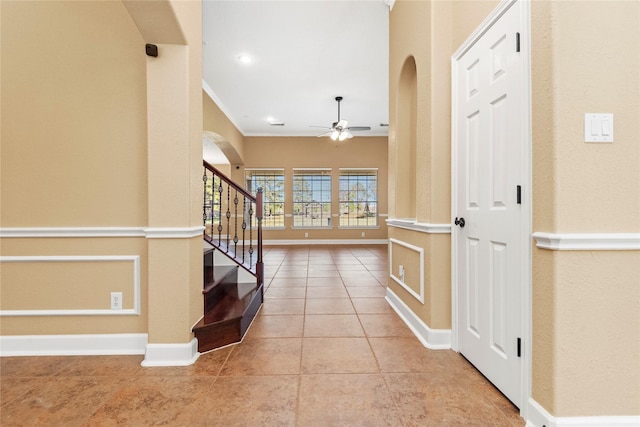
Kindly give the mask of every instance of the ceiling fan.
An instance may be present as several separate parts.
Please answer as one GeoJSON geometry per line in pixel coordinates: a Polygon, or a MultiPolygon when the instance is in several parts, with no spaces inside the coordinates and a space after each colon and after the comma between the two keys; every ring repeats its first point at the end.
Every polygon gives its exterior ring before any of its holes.
{"type": "Polygon", "coordinates": [[[338,117],[337,121],[332,124],[332,127],[312,126],[310,127],[319,127],[329,129],[328,131],[317,136],[320,137],[330,134],[329,135],[333,141],[343,141],[354,136],[350,132],[357,131],[367,131],[372,129],[368,126],[348,126],[347,120],[341,119],[340,116],[340,103],[343,99],[342,95],[341,96],[334,97],[338,104],[338,117]]]}

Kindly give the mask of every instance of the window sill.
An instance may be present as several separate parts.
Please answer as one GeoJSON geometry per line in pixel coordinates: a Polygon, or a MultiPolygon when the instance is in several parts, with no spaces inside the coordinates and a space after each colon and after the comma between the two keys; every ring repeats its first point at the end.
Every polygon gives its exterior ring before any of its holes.
{"type": "Polygon", "coordinates": [[[330,230],[334,228],[333,226],[292,226],[291,229],[294,230],[330,230]]]}

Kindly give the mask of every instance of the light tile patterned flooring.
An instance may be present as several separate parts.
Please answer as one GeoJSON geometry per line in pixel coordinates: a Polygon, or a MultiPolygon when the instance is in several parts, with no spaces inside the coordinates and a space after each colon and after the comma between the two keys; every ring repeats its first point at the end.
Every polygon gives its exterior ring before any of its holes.
{"type": "Polygon", "coordinates": [[[450,350],[435,351],[424,348],[384,300],[388,268],[386,245],[343,247],[265,247],[265,304],[242,343],[202,355],[194,365],[186,367],[141,368],[142,356],[18,357],[0,359],[1,379],[0,422],[2,426],[140,426],[153,425],[186,426],[521,426],[525,423],[518,415],[517,409],[460,355],[450,350]]]}

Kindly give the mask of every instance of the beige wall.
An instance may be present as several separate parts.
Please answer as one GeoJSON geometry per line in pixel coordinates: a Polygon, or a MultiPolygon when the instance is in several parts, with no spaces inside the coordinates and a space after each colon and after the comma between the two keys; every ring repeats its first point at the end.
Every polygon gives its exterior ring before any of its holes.
{"type": "Polygon", "coordinates": [[[446,234],[428,234],[399,228],[389,227],[389,238],[394,240],[390,245],[392,254],[391,271],[398,277],[399,265],[403,266],[405,270],[405,284],[418,294],[420,294],[420,275],[424,274],[424,304],[394,280],[388,279],[388,287],[426,324],[432,329],[451,329],[451,305],[450,272],[448,266],[450,258],[450,237],[446,234]],[[407,244],[423,250],[423,270],[420,269],[420,254],[415,250],[406,248],[407,244]],[[438,263],[445,264],[444,268],[438,268],[438,263]]]}
{"type": "Polygon", "coordinates": [[[537,33],[533,40],[544,45],[549,42],[542,36],[548,36],[552,42],[549,48],[551,75],[551,127],[546,131],[552,134],[556,184],[556,230],[562,232],[636,232],[640,230],[640,143],[640,126],[638,120],[640,116],[640,2],[611,1],[607,2],[551,2],[550,13],[551,26],[549,31],[537,33]],[[611,144],[583,143],[584,112],[614,113],[615,141],[611,144]],[[593,61],[594,55],[599,59],[596,67],[593,61]]]}
{"type": "Polygon", "coordinates": [[[110,292],[123,292],[123,309],[133,309],[134,276],[133,261],[112,262],[103,260],[105,256],[140,255],[140,316],[130,315],[118,316],[48,316],[2,317],[0,335],[19,335],[143,333],[147,331],[148,294],[147,255],[146,240],[138,238],[105,238],[101,239],[49,238],[43,243],[41,239],[26,239],[17,238],[2,240],[2,256],[79,256],[94,256],[100,259],[95,261],[41,262],[2,263],[0,297],[2,310],[110,310],[110,292]]]}
{"type": "MultiPolygon", "coordinates": [[[[534,181],[533,231],[564,233],[640,232],[640,129],[638,123],[640,115],[640,4],[636,2],[532,2],[533,177],[534,181]],[[614,113],[614,139],[612,144],[584,143],[583,116],[591,112],[614,113]]],[[[533,249],[533,397],[555,416],[598,415],[640,415],[640,321],[640,277],[638,272],[639,252],[555,252],[533,249]]]]}
{"type": "Polygon", "coordinates": [[[1,218],[3,227],[104,226],[139,226],[147,223],[146,191],[146,95],[144,43],[121,2],[2,2],[2,156],[1,160],[2,188],[1,218]]]}
{"type": "MultiPolygon", "coordinates": [[[[147,224],[146,71],[142,39],[122,2],[3,2],[1,6],[2,62],[1,174],[2,180],[0,227],[4,228],[23,227],[140,227],[147,224]]],[[[57,263],[35,261],[24,263],[3,263],[0,279],[2,283],[1,309],[110,309],[110,291],[122,291],[125,309],[132,306],[133,275],[132,263],[76,262],[57,263]],[[88,264],[95,268],[95,278],[87,269],[88,264]]],[[[132,238],[32,239],[2,239],[2,256],[137,255],[141,257],[141,280],[142,312],[147,313],[146,240],[132,238]]],[[[146,332],[146,316],[96,316],[84,317],[7,317],[2,319],[1,335],[146,332]]]]}
{"type": "MultiPolygon", "coordinates": [[[[147,107],[149,228],[189,228],[201,226],[202,192],[202,37],[201,33],[202,13],[200,2],[166,1],[140,2],[125,0],[126,6],[146,42],[158,44],[158,57],[147,57],[147,107]],[[158,34],[158,27],[165,27],[166,31],[158,34]]],[[[150,343],[187,343],[192,340],[191,328],[203,314],[202,290],[202,244],[200,235],[196,232],[194,237],[173,239],[153,238],[148,239],[149,289],[149,327],[148,334],[150,343]]]]}
{"type": "Polygon", "coordinates": [[[1,2],[2,60],[1,176],[2,180],[1,227],[5,230],[21,227],[38,234],[41,227],[72,228],[94,227],[100,229],[135,227],[141,237],[39,238],[2,238],[2,256],[41,257],[98,257],[90,261],[77,260],[54,262],[31,258],[21,264],[10,258],[2,266],[1,310],[32,310],[65,309],[109,310],[110,292],[122,291],[125,310],[132,308],[134,277],[133,261],[105,261],[110,256],[137,256],[140,261],[140,315],[47,316],[3,317],[1,335],[149,333],[150,343],[187,343],[193,338],[190,329],[202,314],[202,239],[144,239],[141,229],[148,227],[198,227],[201,223],[202,120],[201,53],[201,3],[162,1],[90,1],[1,2]],[[160,54],[156,59],[144,55],[144,42],[158,43],[160,54]]]}
{"type": "Polygon", "coordinates": [[[428,55],[430,10],[429,2],[397,2],[390,14],[389,53],[389,139],[390,195],[389,218],[416,218],[418,214],[425,211],[431,187],[423,181],[416,185],[417,175],[425,178],[423,157],[428,131],[429,121],[425,122],[424,118],[429,115],[429,86],[422,84],[430,79],[430,59],[428,55]],[[414,88],[418,91],[414,95],[408,91],[414,88]],[[423,197],[417,197],[418,191],[423,197]],[[412,31],[405,31],[410,27],[412,31]]]}
{"type": "MultiPolygon", "coordinates": [[[[636,2],[572,2],[532,1],[532,109],[533,231],[559,233],[640,232],[640,155],[639,102],[640,4],[636,2]],[[615,140],[613,144],[584,144],[583,139],[583,115],[587,112],[610,112],[615,114],[615,140]]],[[[640,280],[638,275],[639,255],[637,251],[589,252],[554,252],[533,248],[532,264],[532,386],[533,398],[554,416],[640,415],[639,365],[640,361],[640,280]]],[[[429,203],[417,199],[416,216],[420,222],[450,223],[450,74],[450,56],[496,6],[498,1],[413,2],[397,0],[390,16],[390,135],[389,139],[390,193],[406,191],[399,187],[398,146],[406,142],[397,139],[399,71],[407,56],[414,55],[417,68],[418,156],[425,161],[418,163],[415,180],[428,188],[421,193],[429,203]]],[[[450,308],[449,241],[434,245],[435,236],[389,228],[389,236],[425,248],[427,270],[438,273],[425,287],[437,297],[423,306],[391,281],[389,286],[431,327],[450,327],[450,312],[441,309],[440,316],[434,315],[434,308],[450,308]]]]}
{"type": "MultiPolygon", "coordinates": [[[[386,215],[388,207],[387,198],[387,137],[355,137],[341,144],[336,144],[328,138],[306,137],[289,137],[285,138],[269,137],[246,137],[245,142],[245,162],[244,167],[237,168],[232,164],[232,179],[236,182],[244,182],[244,170],[248,168],[285,168],[285,213],[292,214],[292,180],[293,168],[332,168],[332,213],[338,214],[338,186],[339,168],[378,168],[378,213],[386,215]]],[[[291,229],[292,217],[285,218],[285,230],[264,230],[264,240],[274,240],[355,239],[362,240],[387,238],[386,216],[377,218],[379,227],[375,229],[339,229],[335,223],[331,230],[309,229],[291,229]],[[360,236],[365,231],[365,237],[360,236]],[[308,233],[308,238],[303,237],[308,233]]],[[[338,220],[334,217],[333,222],[338,220]]]]}
{"type": "MultiPolygon", "coordinates": [[[[498,1],[447,2],[397,1],[390,15],[390,80],[389,191],[391,195],[390,218],[412,218],[421,223],[437,224],[450,223],[451,189],[451,121],[450,117],[451,105],[450,60],[454,51],[491,11],[498,1]],[[416,94],[406,94],[405,66],[408,57],[415,60],[416,94]],[[407,119],[407,102],[415,105],[415,123],[407,119]],[[406,161],[415,161],[413,176],[407,176],[406,161]],[[406,155],[411,152],[412,134],[415,134],[415,156],[406,155]],[[408,197],[414,199],[414,205],[405,206],[402,201],[408,197]],[[414,185],[407,185],[407,180],[414,185]],[[407,212],[414,209],[415,213],[407,212]]],[[[450,235],[432,234],[389,227],[389,237],[424,249],[425,281],[425,304],[421,303],[393,281],[389,280],[389,287],[432,329],[451,329],[451,266],[450,235]]],[[[405,263],[411,261],[400,258],[398,262],[405,263]]]]}
{"type": "Polygon", "coordinates": [[[205,132],[211,132],[214,134],[212,139],[225,155],[231,164],[239,165],[244,163],[244,137],[209,96],[203,91],[202,95],[203,115],[203,128],[205,132]]]}

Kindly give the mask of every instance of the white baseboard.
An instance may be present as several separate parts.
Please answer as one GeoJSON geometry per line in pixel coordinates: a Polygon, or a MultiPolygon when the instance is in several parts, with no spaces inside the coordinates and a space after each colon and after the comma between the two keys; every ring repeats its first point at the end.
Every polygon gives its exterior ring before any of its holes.
{"type": "Polygon", "coordinates": [[[197,339],[194,338],[191,342],[182,344],[147,344],[145,356],[142,366],[148,367],[169,366],[186,366],[195,363],[199,356],[197,349],[197,339]]]}
{"type": "Polygon", "coordinates": [[[581,417],[554,417],[533,399],[529,399],[528,406],[528,419],[526,423],[526,427],[560,427],[564,426],[579,427],[638,427],[640,424],[640,416],[603,416],[581,417]]]}
{"type": "Polygon", "coordinates": [[[11,356],[43,356],[66,355],[125,355],[144,354],[148,338],[146,333],[139,334],[90,334],[68,335],[38,335],[16,336],[0,336],[0,356],[4,357],[11,356]]]}
{"type": "Polygon", "coordinates": [[[410,309],[391,289],[387,288],[387,292],[386,299],[392,307],[425,347],[432,349],[451,349],[451,330],[433,329],[429,328],[424,322],[413,313],[410,309]]]}
{"type": "Polygon", "coordinates": [[[388,239],[293,239],[291,240],[263,240],[263,246],[294,245],[365,245],[388,244],[388,239]]]}

